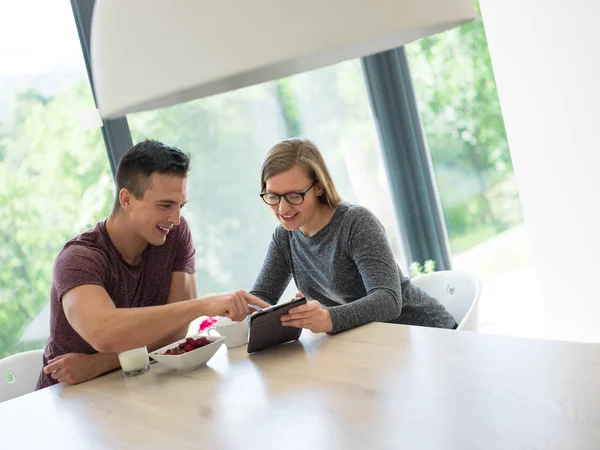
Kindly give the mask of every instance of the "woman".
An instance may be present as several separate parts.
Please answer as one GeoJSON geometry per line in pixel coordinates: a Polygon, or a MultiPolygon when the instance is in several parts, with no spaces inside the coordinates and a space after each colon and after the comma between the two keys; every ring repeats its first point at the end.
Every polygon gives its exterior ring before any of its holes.
{"type": "Polygon", "coordinates": [[[280,142],[269,151],[261,169],[261,197],[281,223],[275,231],[262,267],[250,293],[272,304],[277,303],[293,276],[297,287],[309,300],[307,304],[292,309],[282,319],[283,325],[310,329],[314,332],[335,333],[376,321],[444,328],[456,328],[455,320],[437,301],[412,284],[401,272],[395,261],[382,225],[370,211],[363,207],[342,202],[320,152],[312,142],[306,139],[295,138],[280,142]]]}

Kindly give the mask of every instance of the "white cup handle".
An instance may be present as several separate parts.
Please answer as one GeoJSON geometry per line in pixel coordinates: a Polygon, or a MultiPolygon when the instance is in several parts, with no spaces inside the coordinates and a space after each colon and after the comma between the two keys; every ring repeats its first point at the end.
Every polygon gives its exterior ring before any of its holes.
{"type": "Polygon", "coordinates": [[[207,331],[207,334],[210,336],[216,336],[221,337],[221,336],[217,330],[213,328],[209,328],[207,331]],[[211,335],[211,331],[212,332],[216,333],[216,335],[211,335]]]}

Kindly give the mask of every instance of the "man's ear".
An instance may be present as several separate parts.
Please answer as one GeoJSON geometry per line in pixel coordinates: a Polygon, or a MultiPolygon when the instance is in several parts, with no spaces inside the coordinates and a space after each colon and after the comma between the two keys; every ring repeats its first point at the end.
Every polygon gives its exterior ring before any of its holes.
{"type": "Polygon", "coordinates": [[[131,210],[132,193],[127,189],[126,188],[122,188],[119,193],[119,198],[121,206],[124,210],[129,211],[131,210]]]}

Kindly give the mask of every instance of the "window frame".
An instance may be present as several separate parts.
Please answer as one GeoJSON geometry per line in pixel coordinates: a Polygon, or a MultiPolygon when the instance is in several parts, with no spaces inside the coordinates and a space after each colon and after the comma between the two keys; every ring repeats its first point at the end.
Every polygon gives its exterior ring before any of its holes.
{"type": "MultiPolygon", "coordinates": [[[[446,228],[437,191],[432,165],[420,121],[405,48],[401,47],[362,58],[363,72],[379,137],[395,211],[400,229],[400,235],[404,241],[406,268],[413,261],[423,262],[429,259],[435,260],[437,270],[451,270],[450,253],[446,228]]],[[[102,132],[114,178],[118,162],[123,154],[133,145],[127,117],[105,120],[102,132]]],[[[71,0],[72,7],[92,92],[96,101],[90,54],[90,31],[95,0],[71,0]]]]}

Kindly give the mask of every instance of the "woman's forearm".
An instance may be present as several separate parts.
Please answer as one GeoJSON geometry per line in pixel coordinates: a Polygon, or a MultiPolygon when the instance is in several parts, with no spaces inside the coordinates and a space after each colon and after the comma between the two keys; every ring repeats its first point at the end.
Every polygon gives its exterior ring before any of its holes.
{"type": "Polygon", "coordinates": [[[344,305],[334,306],[325,308],[330,312],[333,325],[333,329],[331,334],[354,328],[373,322],[383,322],[395,319],[399,316],[401,312],[402,302],[401,298],[397,298],[397,294],[391,290],[383,289],[379,289],[364,297],[344,305]]]}

